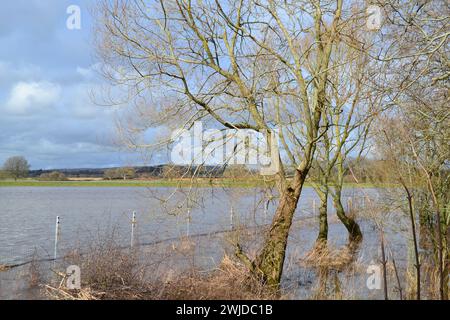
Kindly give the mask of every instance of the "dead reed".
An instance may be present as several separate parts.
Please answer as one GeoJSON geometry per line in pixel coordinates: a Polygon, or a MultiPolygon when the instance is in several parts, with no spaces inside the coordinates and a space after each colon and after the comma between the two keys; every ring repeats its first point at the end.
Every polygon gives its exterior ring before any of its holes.
{"type": "MultiPolygon", "coordinates": [[[[88,251],[81,254],[78,250],[74,250],[64,258],[64,265],[76,265],[80,267],[81,273],[81,290],[69,290],[66,285],[66,274],[62,272],[56,272],[56,278],[50,283],[43,286],[44,292],[48,298],[60,300],[150,300],[161,299],[176,300],[180,299],[201,300],[213,300],[217,299],[236,300],[259,299],[281,299],[282,295],[269,289],[258,280],[251,276],[244,265],[226,255],[215,269],[206,271],[193,267],[183,271],[158,273],[156,265],[148,261],[140,250],[121,249],[113,240],[109,239],[92,244],[88,251]]],[[[183,250],[187,243],[182,241],[183,250]]]]}

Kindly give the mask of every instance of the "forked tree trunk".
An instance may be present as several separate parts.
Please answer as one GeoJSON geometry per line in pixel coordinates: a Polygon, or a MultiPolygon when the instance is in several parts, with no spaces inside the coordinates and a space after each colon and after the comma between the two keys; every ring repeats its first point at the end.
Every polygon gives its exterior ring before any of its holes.
{"type": "Polygon", "coordinates": [[[337,189],[333,197],[333,201],[336,211],[336,213],[339,219],[345,226],[349,234],[349,243],[361,242],[363,236],[360,228],[358,224],[355,220],[348,216],[346,214],[341,201],[341,191],[337,189]]]}
{"type": "Polygon", "coordinates": [[[287,244],[289,233],[293,218],[305,180],[308,170],[297,171],[291,183],[280,196],[279,204],[275,214],[268,234],[262,250],[257,257],[255,261],[255,270],[262,278],[265,283],[272,288],[278,289],[283,269],[287,244]]]}

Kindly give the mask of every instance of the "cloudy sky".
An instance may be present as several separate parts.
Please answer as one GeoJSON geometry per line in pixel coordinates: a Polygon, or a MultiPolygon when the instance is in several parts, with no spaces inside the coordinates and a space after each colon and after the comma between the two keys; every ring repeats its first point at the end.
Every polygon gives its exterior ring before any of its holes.
{"type": "Polygon", "coordinates": [[[101,86],[101,79],[95,71],[96,60],[94,56],[92,34],[92,20],[89,15],[93,1],[86,0],[15,0],[2,2],[0,15],[0,166],[9,156],[22,155],[26,157],[34,169],[97,167],[107,167],[121,165],[142,164],[141,156],[121,150],[114,142],[115,120],[120,110],[99,106],[92,97],[92,91],[101,86]],[[65,26],[69,16],[66,11],[70,5],[78,5],[81,9],[81,30],[70,30],[65,26]]]}

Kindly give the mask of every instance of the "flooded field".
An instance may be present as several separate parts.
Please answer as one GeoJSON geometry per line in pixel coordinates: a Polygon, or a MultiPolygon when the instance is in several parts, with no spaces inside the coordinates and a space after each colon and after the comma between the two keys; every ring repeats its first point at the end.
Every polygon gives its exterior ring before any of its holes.
{"type": "MultiPolygon", "coordinates": [[[[128,249],[131,242],[131,213],[136,212],[137,221],[133,242],[143,250],[164,253],[173,252],[159,268],[181,269],[188,265],[210,270],[219,264],[224,254],[233,252],[229,240],[232,230],[243,229],[245,233],[240,240],[250,251],[257,248],[263,230],[270,222],[275,209],[275,201],[267,202],[262,190],[257,188],[201,189],[188,206],[184,202],[187,190],[176,191],[170,188],[147,189],[143,188],[40,188],[17,187],[13,188],[0,188],[0,265],[12,266],[22,265],[0,273],[0,299],[20,298],[31,299],[42,298],[40,290],[28,290],[23,278],[27,275],[31,261],[38,260],[50,269],[55,247],[55,220],[58,215],[61,221],[57,254],[59,259],[71,248],[86,248],[102,234],[113,233],[118,245],[128,249]],[[187,238],[193,246],[188,255],[177,249],[187,238]]],[[[374,223],[363,214],[358,218],[364,235],[364,239],[355,256],[355,267],[350,271],[329,270],[324,274],[302,264],[302,259],[313,246],[317,235],[317,199],[313,188],[305,188],[298,206],[289,242],[282,285],[290,294],[291,298],[310,298],[315,288],[324,281],[331,283],[340,290],[346,290],[346,298],[376,299],[382,297],[382,290],[369,290],[366,285],[368,266],[379,261],[379,235],[374,223]]],[[[386,227],[388,248],[400,266],[406,264],[406,240],[396,234],[402,229],[403,219],[396,215],[392,222],[393,228],[386,227]]],[[[330,211],[329,243],[334,248],[342,248],[347,242],[347,231],[330,211]]],[[[377,189],[345,189],[346,204],[357,207],[378,196],[377,189]]]]}

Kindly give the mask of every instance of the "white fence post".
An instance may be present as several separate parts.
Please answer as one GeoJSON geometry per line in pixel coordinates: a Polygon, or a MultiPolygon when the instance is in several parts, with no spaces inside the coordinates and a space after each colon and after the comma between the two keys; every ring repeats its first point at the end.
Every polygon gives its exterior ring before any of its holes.
{"type": "Polygon", "coordinates": [[[136,211],[133,211],[132,215],[131,228],[131,237],[130,244],[132,248],[134,245],[134,241],[135,229],[137,222],[136,215],[136,211]]]}
{"type": "Polygon", "coordinates": [[[231,230],[234,230],[234,210],[233,206],[231,206],[230,211],[230,224],[231,230]]]}
{"type": "Polygon", "coordinates": [[[188,238],[190,235],[190,226],[191,214],[190,209],[188,209],[187,218],[187,228],[186,233],[188,238]]]}
{"type": "Polygon", "coordinates": [[[54,251],[54,260],[58,259],[57,258],[57,251],[59,238],[60,228],[60,217],[58,216],[56,217],[55,234],[54,251]]]}

